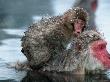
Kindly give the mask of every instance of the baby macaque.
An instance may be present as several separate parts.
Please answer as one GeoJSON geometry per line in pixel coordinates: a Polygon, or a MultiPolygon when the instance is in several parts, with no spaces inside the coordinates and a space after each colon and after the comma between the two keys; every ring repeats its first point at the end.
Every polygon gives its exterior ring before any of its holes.
{"type": "Polygon", "coordinates": [[[97,8],[98,4],[98,0],[75,0],[74,5],[73,3],[73,8],[76,7],[80,7],[86,9],[87,13],[88,11],[90,21],[89,19],[88,21],[89,27],[86,29],[91,30],[97,30],[98,29],[95,21],[96,16],[95,15],[97,8]]]}
{"type": "Polygon", "coordinates": [[[88,19],[88,15],[86,11],[84,9],[77,7],[78,8],[70,9],[62,15],[61,16],[57,16],[49,18],[44,18],[39,21],[31,26],[29,27],[28,31],[25,32],[25,36],[23,36],[22,41],[22,51],[25,56],[26,56],[30,66],[33,69],[39,69],[45,66],[51,60],[55,60],[59,55],[60,54],[66,50],[68,43],[70,43],[72,38],[74,37],[74,38],[76,37],[85,30],[86,30],[87,26],[88,19]]]}

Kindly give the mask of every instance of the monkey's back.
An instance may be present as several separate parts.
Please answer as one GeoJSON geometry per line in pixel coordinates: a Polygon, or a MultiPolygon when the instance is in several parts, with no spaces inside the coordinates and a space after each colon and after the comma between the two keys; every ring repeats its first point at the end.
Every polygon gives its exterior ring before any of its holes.
{"type": "Polygon", "coordinates": [[[43,64],[44,64],[49,61],[49,60],[51,56],[51,59],[56,57],[56,54],[60,53],[65,47],[69,40],[67,39],[70,38],[70,34],[68,35],[66,35],[69,33],[66,28],[62,27],[64,26],[59,25],[59,22],[61,17],[59,16],[56,17],[54,17],[43,19],[29,27],[22,39],[22,50],[23,54],[27,57],[28,60],[30,65],[33,66],[38,67],[38,65],[43,66],[43,64]],[[65,34],[66,32],[67,34],[65,34]]]}

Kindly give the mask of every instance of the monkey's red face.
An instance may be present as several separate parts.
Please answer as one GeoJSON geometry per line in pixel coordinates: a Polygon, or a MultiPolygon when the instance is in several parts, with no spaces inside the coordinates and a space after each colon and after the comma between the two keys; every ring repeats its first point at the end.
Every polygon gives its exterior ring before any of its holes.
{"type": "Polygon", "coordinates": [[[94,41],[91,45],[91,49],[93,56],[99,60],[102,64],[104,67],[104,68],[109,69],[110,69],[110,56],[107,50],[106,49],[106,45],[107,45],[106,41],[102,40],[97,40],[99,41],[94,41]]]}
{"type": "Polygon", "coordinates": [[[83,28],[84,28],[85,22],[84,21],[80,19],[76,19],[74,23],[74,30],[76,35],[80,34],[81,33],[83,28]]]}

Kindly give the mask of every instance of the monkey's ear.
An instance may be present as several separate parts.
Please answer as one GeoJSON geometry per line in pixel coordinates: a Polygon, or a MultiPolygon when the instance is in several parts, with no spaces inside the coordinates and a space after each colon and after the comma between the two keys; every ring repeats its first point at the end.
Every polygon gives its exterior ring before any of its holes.
{"type": "Polygon", "coordinates": [[[64,14],[62,17],[62,19],[63,23],[67,22],[68,18],[67,14],[64,14]]]}

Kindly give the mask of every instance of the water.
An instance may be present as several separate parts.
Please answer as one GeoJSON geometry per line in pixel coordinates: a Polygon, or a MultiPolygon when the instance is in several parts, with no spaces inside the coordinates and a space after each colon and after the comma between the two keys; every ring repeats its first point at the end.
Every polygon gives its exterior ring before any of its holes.
{"type": "MultiPolygon", "coordinates": [[[[21,38],[26,30],[28,28],[24,27],[20,27],[19,29],[17,28],[11,29],[13,28],[4,28],[0,29],[0,82],[33,82],[69,82],[94,82],[109,82],[110,77],[110,73],[109,69],[106,73],[106,75],[87,76],[84,77],[83,75],[75,75],[67,73],[66,74],[60,73],[42,73],[34,72],[28,71],[30,72],[22,71],[18,71],[14,69],[10,68],[8,68],[8,64],[12,64],[16,62],[16,61],[20,61],[22,62],[26,60],[26,58],[21,52],[21,38]]],[[[108,0],[100,0],[97,12],[96,13],[96,22],[100,31],[103,33],[104,33],[105,39],[106,39],[108,43],[107,48],[110,54],[110,27],[109,29],[110,23],[109,24],[110,18],[110,9],[109,11],[110,5],[110,1],[108,0]]],[[[52,3],[54,12],[54,15],[62,14],[65,11],[70,8],[72,4],[71,1],[74,2],[74,0],[64,0],[62,4],[62,2],[58,0],[54,0],[52,3]]],[[[40,19],[41,19],[41,16],[37,15],[38,16],[33,15],[32,17],[33,21],[40,19]]]]}
{"type": "Polygon", "coordinates": [[[0,82],[2,82],[6,80],[7,80],[7,82],[13,81],[11,82],[17,81],[19,82],[26,74],[26,72],[24,71],[21,72],[20,70],[19,72],[13,69],[9,68],[8,69],[8,64],[13,64],[17,61],[19,60],[20,61],[25,61],[26,59],[24,55],[20,52],[21,48],[20,44],[21,44],[20,38],[22,34],[23,35],[24,30],[22,29],[3,29],[1,30],[7,33],[7,35],[14,35],[14,37],[12,38],[6,38],[2,40],[1,41],[2,45],[1,43],[0,50],[0,82]],[[19,35],[19,39],[18,37],[19,35]]]}

